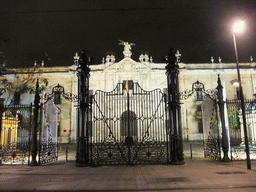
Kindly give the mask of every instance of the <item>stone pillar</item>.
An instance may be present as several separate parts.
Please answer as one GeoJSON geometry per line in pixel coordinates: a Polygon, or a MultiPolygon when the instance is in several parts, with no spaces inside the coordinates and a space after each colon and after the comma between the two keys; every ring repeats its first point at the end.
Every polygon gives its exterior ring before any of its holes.
{"type": "Polygon", "coordinates": [[[170,129],[169,133],[170,151],[170,164],[175,164],[177,165],[184,164],[183,145],[182,134],[181,111],[179,93],[179,77],[178,79],[179,71],[179,67],[176,56],[174,54],[171,49],[170,52],[167,58],[166,72],[167,76],[167,80],[168,96],[167,100],[168,112],[168,126],[170,129]]]}
{"type": "Polygon", "coordinates": [[[228,156],[228,152],[229,146],[227,133],[226,129],[225,120],[224,105],[225,103],[223,99],[223,86],[221,85],[221,81],[219,75],[218,76],[218,84],[217,88],[218,92],[218,103],[220,111],[221,124],[222,130],[222,147],[224,155],[223,159],[221,160],[224,162],[229,162],[230,160],[228,156]]]}
{"type": "Polygon", "coordinates": [[[78,118],[77,139],[77,145],[76,166],[87,166],[89,163],[89,129],[88,131],[89,122],[88,124],[89,118],[89,75],[90,69],[88,66],[88,59],[86,55],[85,51],[82,51],[81,59],[79,60],[78,73],[77,72],[78,78],[78,103],[77,107],[78,113],[78,118]]]}
{"type": "Polygon", "coordinates": [[[31,164],[29,165],[34,166],[38,166],[38,163],[36,159],[37,154],[38,150],[37,145],[37,134],[38,118],[39,104],[40,100],[39,91],[38,93],[39,83],[37,78],[36,89],[36,90],[34,102],[34,110],[33,123],[32,136],[31,153],[32,157],[31,164]]]}

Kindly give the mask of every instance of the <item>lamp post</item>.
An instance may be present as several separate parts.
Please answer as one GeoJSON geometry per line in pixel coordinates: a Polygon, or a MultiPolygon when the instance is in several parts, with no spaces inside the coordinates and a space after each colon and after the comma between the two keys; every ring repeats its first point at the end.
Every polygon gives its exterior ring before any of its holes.
{"type": "Polygon", "coordinates": [[[236,33],[240,33],[243,31],[244,27],[244,21],[239,21],[235,23],[233,27],[233,37],[234,45],[236,60],[237,73],[239,86],[239,90],[241,103],[242,114],[243,122],[244,134],[245,140],[245,144],[246,150],[245,148],[247,159],[247,169],[251,169],[250,155],[249,150],[248,141],[248,137],[246,123],[245,109],[244,102],[244,98],[241,81],[240,74],[239,66],[238,55],[237,47],[236,42],[236,33]]]}

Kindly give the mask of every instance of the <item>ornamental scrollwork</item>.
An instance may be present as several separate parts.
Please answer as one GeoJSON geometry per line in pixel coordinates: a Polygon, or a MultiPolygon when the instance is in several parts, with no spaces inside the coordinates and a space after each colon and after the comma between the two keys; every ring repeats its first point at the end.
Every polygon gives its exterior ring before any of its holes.
{"type": "Polygon", "coordinates": [[[214,100],[215,96],[216,98],[217,92],[219,90],[215,89],[212,89],[214,90],[206,90],[202,93],[206,94],[204,95],[210,98],[212,100],[214,100]]]}
{"type": "Polygon", "coordinates": [[[65,94],[64,89],[64,87],[59,85],[59,83],[57,86],[53,87],[52,91],[52,95],[57,94],[65,94]]]}
{"type": "Polygon", "coordinates": [[[198,80],[192,84],[192,90],[185,90],[184,92],[180,92],[179,97],[180,95],[180,100],[185,100],[189,98],[191,96],[197,91],[201,91],[204,95],[204,98],[207,97],[211,99],[212,100],[214,99],[217,94],[217,89],[209,90],[205,90],[204,84],[200,82],[198,80]]]}
{"type": "Polygon", "coordinates": [[[63,97],[71,102],[77,102],[78,100],[78,95],[73,94],[69,92],[68,93],[64,93],[63,96],[63,97]]]}
{"type": "Polygon", "coordinates": [[[192,91],[200,91],[204,92],[205,91],[204,84],[200,82],[198,80],[192,84],[192,91]]]}
{"type": "Polygon", "coordinates": [[[45,95],[40,95],[40,99],[41,103],[44,103],[48,101],[48,99],[50,99],[54,97],[54,95],[58,94],[61,95],[67,100],[71,102],[77,102],[78,100],[78,95],[70,93],[71,92],[65,93],[64,87],[58,84],[57,86],[53,87],[52,92],[51,94],[47,93],[43,94],[45,95]]]}
{"type": "Polygon", "coordinates": [[[189,90],[185,90],[185,91],[180,93],[179,96],[180,94],[180,100],[185,100],[189,98],[194,92],[195,91],[189,90]]]}

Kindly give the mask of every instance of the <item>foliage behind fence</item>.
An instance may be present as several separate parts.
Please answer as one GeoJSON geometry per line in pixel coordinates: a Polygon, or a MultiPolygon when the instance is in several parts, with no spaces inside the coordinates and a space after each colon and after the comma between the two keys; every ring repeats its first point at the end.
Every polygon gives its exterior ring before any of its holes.
{"type": "MultiPolygon", "coordinates": [[[[241,108],[241,104],[240,100],[227,100],[228,116],[229,121],[230,139],[230,149],[231,159],[234,160],[239,160],[246,159],[245,147],[244,140],[244,134],[242,116],[241,108]]],[[[256,106],[255,100],[245,100],[245,105],[246,125],[248,133],[249,146],[251,159],[256,159],[256,144],[255,139],[256,135],[256,110],[255,106],[256,106]]]]}

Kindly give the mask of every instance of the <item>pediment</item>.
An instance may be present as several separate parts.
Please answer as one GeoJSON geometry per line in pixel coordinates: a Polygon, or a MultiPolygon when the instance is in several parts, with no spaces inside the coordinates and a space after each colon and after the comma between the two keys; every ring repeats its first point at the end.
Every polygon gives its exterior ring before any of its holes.
{"type": "Polygon", "coordinates": [[[150,66],[149,66],[146,64],[139,62],[137,62],[130,58],[125,58],[123,59],[119,62],[111,64],[108,66],[106,66],[105,70],[111,70],[126,71],[130,71],[147,70],[151,70],[150,66]]]}

